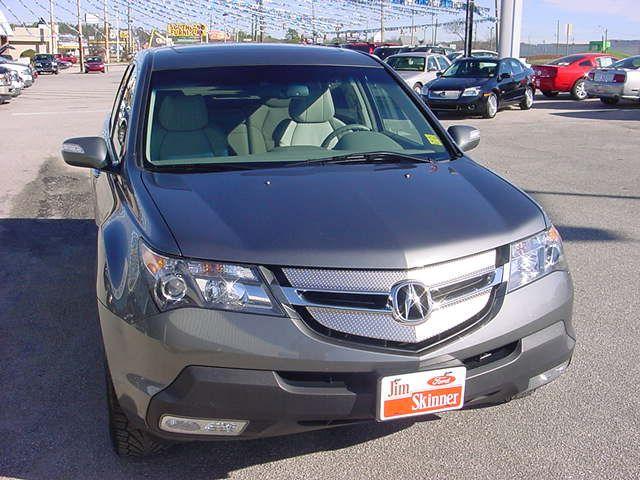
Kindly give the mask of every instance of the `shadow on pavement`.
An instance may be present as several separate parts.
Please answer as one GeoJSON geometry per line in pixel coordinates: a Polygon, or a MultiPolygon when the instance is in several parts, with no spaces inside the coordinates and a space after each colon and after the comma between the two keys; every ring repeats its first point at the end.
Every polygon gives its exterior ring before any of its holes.
{"type": "Polygon", "coordinates": [[[101,341],[95,304],[95,281],[96,229],[92,219],[0,219],[0,310],[2,314],[0,325],[0,406],[0,475],[25,479],[127,478],[150,477],[203,479],[226,478],[230,472],[249,466],[325,450],[341,449],[400,431],[412,424],[407,422],[388,424],[362,424],[286,437],[242,442],[191,443],[174,447],[165,456],[139,460],[121,459],[112,454],[107,431],[107,417],[101,341]]]}

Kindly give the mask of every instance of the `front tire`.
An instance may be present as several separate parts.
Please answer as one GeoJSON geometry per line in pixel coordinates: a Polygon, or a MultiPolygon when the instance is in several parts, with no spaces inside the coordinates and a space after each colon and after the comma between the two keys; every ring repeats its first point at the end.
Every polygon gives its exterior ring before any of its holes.
{"type": "Polygon", "coordinates": [[[109,418],[109,432],[113,449],[117,455],[122,456],[140,457],[150,455],[159,454],[165,451],[170,445],[168,442],[153,436],[147,432],[133,427],[128,418],[122,409],[117,399],[110,374],[107,369],[106,373],[107,387],[107,395],[109,418]]]}
{"type": "Polygon", "coordinates": [[[491,93],[490,95],[486,97],[485,103],[485,107],[483,115],[483,118],[490,119],[495,117],[497,113],[498,109],[498,101],[497,97],[495,93],[491,93]]]}
{"type": "Polygon", "coordinates": [[[542,91],[542,94],[546,97],[550,98],[554,98],[558,96],[559,92],[557,91],[542,91]]]}
{"type": "Polygon", "coordinates": [[[617,105],[619,102],[619,98],[615,97],[601,97],[600,100],[603,104],[608,105],[612,105],[610,106],[617,105]]]}
{"type": "Polygon", "coordinates": [[[523,110],[528,110],[532,108],[534,101],[534,93],[531,87],[527,87],[525,93],[525,95],[523,99],[520,103],[520,108],[523,110]]]}
{"type": "Polygon", "coordinates": [[[586,91],[585,83],[585,79],[578,79],[574,85],[571,91],[571,95],[574,100],[581,101],[586,99],[588,95],[586,91]]]}

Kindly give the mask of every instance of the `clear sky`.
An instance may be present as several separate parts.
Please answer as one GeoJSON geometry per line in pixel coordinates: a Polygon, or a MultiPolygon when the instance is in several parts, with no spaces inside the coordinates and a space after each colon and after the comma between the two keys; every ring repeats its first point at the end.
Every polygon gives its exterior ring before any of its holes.
{"type": "MultiPolygon", "coordinates": [[[[640,39],[640,0],[523,0],[524,10],[522,41],[537,43],[543,41],[555,43],[556,23],[559,19],[561,26],[561,32],[564,32],[564,24],[573,23],[573,34],[575,43],[581,43],[601,39],[603,28],[607,28],[609,39],[640,39]]],[[[12,23],[16,22],[16,16],[26,23],[36,20],[34,13],[45,18],[49,0],[0,0],[0,8],[12,23]]],[[[66,20],[72,19],[70,12],[75,5],[75,1],[65,0],[54,0],[60,3],[59,18],[66,20]]],[[[495,0],[475,0],[478,5],[494,9],[495,0]]],[[[488,27],[486,23],[479,31],[478,39],[482,39],[488,37],[488,27]]],[[[439,39],[444,40],[454,40],[455,36],[442,30],[439,39]]],[[[316,0],[316,12],[320,15],[324,14],[321,0],[316,0]]],[[[191,0],[191,3],[207,4],[207,0],[191,0]]],[[[132,4],[143,4],[147,0],[131,0],[132,4]]],[[[102,4],[101,0],[90,0],[94,4],[102,4]]],[[[287,0],[277,2],[285,4],[287,0]]],[[[229,4],[233,4],[233,0],[229,0],[229,4]]],[[[265,0],[267,6],[270,0],[265,0]]]]}

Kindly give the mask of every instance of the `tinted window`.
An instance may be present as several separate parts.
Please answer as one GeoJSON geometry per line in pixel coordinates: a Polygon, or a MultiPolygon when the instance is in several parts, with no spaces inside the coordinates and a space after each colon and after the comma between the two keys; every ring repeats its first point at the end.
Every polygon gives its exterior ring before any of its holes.
{"type": "Polygon", "coordinates": [[[640,68],[640,56],[636,56],[634,57],[630,57],[619,61],[613,64],[612,67],[617,68],[637,69],[640,68]]]}
{"type": "Polygon", "coordinates": [[[442,71],[446,70],[450,64],[449,63],[444,56],[438,56],[440,57],[436,57],[436,59],[439,65],[439,69],[442,71]]]}
{"type": "Polygon", "coordinates": [[[498,65],[498,63],[494,61],[486,61],[471,59],[463,59],[457,61],[443,73],[443,77],[469,77],[486,78],[495,76],[498,65]]]}
{"type": "Polygon", "coordinates": [[[419,56],[394,56],[388,58],[387,62],[390,66],[396,70],[401,71],[424,71],[426,61],[425,57],[419,56]]]}
{"type": "Polygon", "coordinates": [[[523,73],[524,69],[522,65],[518,60],[512,59],[509,62],[511,66],[513,73],[517,75],[523,73]]]}
{"type": "Polygon", "coordinates": [[[135,93],[136,73],[135,65],[131,65],[127,71],[117,98],[112,115],[111,124],[111,137],[113,149],[119,159],[123,157],[124,153],[129,123],[129,118],[135,93]]]}
{"type": "Polygon", "coordinates": [[[548,63],[550,65],[566,66],[579,61],[585,58],[584,55],[570,55],[555,60],[548,63]]]}
{"type": "Polygon", "coordinates": [[[586,59],[588,60],[581,61],[579,64],[579,66],[586,67],[590,67],[594,65],[592,64],[591,60],[586,59]]]}

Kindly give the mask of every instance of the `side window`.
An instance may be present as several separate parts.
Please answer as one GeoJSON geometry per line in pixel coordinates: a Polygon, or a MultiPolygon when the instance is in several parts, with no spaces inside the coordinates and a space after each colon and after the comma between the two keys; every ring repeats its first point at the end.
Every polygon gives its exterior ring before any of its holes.
{"type": "Polygon", "coordinates": [[[596,61],[598,66],[601,67],[608,67],[612,65],[614,60],[610,57],[598,57],[596,61]]]}
{"type": "Polygon", "coordinates": [[[579,66],[586,67],[592,67],[593,65],[590,60],[584,60],[579,63],[579,66]]]}
{"type": "Polygon", "coordinates": [[[125,73],[124,79],[121,85],[111,117],[111,129],[110,134],[113,148],[119,160],[124,156],[126,140],[130,115],[135,92],[136,74],[135,64],[132,64],[125,73]]]}
{"type": "Polygon", "coordinates": [[[439,70],[438,64],[437,63],[435,57],[431,56],[428,58],[427,70],[430,71],[435,71],[439,70]]]}
{"type": "Polygon", "coordinates": [[[516,75],[523,74],[524,70],[521,63],[515,59],[511,59],[509,63],[510,63],[512,71],[516,75]]]}
{"type": "Polygon", "coordinates": [[[499,71],[499,75],[501,76],[506,73],[510,74],[511,76],[512,72],[511,68],[508,63],[505,59],[504,61],[500,62],[499,71]]]}
{"type": "Polygon", "coordinates": [[[436,58],[439,64],[439,69],[443,71],[447,69],[449,65],[449,64],[445,58],[441,56],[436,58]]]}

